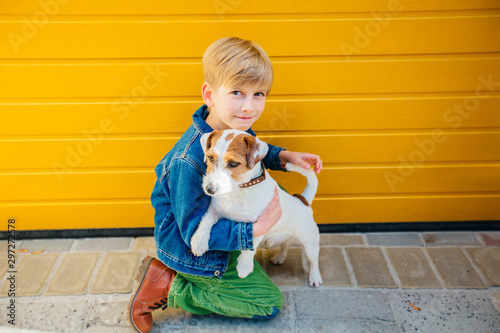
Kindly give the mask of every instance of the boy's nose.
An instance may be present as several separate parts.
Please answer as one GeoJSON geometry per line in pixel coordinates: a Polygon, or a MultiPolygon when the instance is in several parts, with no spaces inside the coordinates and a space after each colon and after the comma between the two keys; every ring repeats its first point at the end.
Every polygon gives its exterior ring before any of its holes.
{"type": "Polygon", "coordinates": [[[243,105],[243,106],[242,110],[246,112],[250,112],[254,110],[253,104],[251,100],[249,102],[247,99],[243,105]]]}

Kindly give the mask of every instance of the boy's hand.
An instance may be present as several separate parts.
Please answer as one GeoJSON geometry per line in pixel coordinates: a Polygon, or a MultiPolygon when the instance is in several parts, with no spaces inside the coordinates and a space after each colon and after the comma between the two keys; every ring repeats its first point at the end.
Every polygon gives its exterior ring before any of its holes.
{"type": "Polygon", "coordinates": [[[284,165],[287,163],[290,163],[294,165],[300,166],[306,169],[309,169],[311,165],[314,165],[314,173],[319,174],[322,168],[322,161],[320,156],[308,153],[294,152],[282,150],[279,155],[281,163],[284,165]]]}
{"type": "Polygon", "coordinates": [[[258,237],[263,235],[266,233],[278,222],[282,215],[281,204],[280,204],[278,188],[276,186],[274,193],[274,197],[258,218],[256,222],[253,225],[253,229],[254,237],[258,237]]]}

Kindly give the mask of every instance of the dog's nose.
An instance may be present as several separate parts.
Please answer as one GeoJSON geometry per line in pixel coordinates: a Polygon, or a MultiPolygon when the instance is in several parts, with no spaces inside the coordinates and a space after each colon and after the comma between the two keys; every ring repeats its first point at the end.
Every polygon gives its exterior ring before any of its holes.
{"type": "Polygon", "coordinates": [[[216,192],[216,188],[212,186],[207,186],[205,190],[207,194],[212,195],[216,192]]]}

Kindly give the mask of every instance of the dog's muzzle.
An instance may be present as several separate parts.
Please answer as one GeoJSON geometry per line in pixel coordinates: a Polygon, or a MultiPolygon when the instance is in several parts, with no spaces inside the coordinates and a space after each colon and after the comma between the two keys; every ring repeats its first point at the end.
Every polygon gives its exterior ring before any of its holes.
{"type": "Polygon", "coordinates": [[[223,170],[215,169],[214,171],[204,176],[203,181],[202,187],[204,191],[207,195],[214,196],[225,195],[232,192],[234,188],[234,181],[231,177],[227,170],[223,170]]]}
{"type": "Polygon", "coordinates": [[[211,195],[212,196],[216,193],[217,189],[217,188],[211,185],[204,187],[204,190],[207,195],[211,195]]]}

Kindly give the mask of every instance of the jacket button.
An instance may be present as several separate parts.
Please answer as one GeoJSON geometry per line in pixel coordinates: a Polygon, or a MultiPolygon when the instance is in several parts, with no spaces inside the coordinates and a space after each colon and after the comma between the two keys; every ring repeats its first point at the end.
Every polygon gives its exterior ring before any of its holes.
{"type": "Polygon", "coordinates": [[[214,272],[214,276],[219,276],[220,275],[220,271],[218,270],[214,272]]]}

